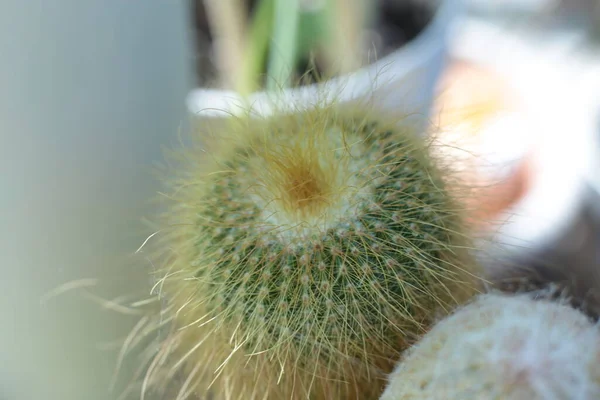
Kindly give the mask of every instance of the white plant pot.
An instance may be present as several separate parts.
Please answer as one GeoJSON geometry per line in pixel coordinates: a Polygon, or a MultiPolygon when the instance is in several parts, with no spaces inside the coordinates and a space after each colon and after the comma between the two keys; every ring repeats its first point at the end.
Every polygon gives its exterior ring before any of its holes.
{"type": "MultiPolygon", "coordinates": [[[[389,55],[353,73],[335,78],[322,83],[284,90],[283,97],[277,96],[277,111],[294,113],[315,105],[316,101],[326,101],[334,99],[337,104],[368,104],[380,113],[396,116],[405,116],[402,121],[415,124],[420,128],[426,127],[437,81],[444,66],[447,46],[447,37],[452,23],[460,9],[458,0],[442,0],[430,24],[414,39],[389,55]]],[[[211,121],[227,118],[232,115],[247,114],[249,107],[253,115],[264,117],[271,115],[274,111],[272,94],[265,92],[256,92],[245,101],[237,92],[203,88],[198,88],[190,93],[187,102],[189,111],[204,124],[211,121]]]]}

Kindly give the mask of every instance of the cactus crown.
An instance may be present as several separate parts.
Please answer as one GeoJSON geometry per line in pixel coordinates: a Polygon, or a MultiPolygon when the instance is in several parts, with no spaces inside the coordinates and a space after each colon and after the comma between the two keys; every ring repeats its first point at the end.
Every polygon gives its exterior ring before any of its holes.
{"type": "Polygon", "coordinates": [[[202,393],[210,382],[216,395],[232,390],[228,398],[254,398],[277,392],[272,398],[339,398],[350,395],[365,398],[377,396],[400,351],[422,334],[438,312],[446,313],[469,296],[475,286],[458,209],[444,187],[440,171],[429,156],[427,145],[413,134],[360,110],[342,111],[333,106],[320,106],[313,110],[265,119],[245,118],[229,120],[226,130],[219,131],[221,148],[201,157],[197,148],[188,150],[184,166],[173,181],[167,220],[169,231],[160,247],[169,250],[168,262],[159,283],[166,304],[163,313],[173,319],[172,346],[180,356],[167,369],[171,371],[184,368],[202,393]],[[221,378],[227,385],[214,384],[221,378]]]}

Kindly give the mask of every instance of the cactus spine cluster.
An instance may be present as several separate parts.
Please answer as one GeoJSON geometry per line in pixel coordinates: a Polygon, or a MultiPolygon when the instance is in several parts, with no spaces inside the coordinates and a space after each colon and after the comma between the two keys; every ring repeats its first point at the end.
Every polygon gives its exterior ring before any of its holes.
{"type": "Polygon", "coordinates": [[[491,293],[479,297],[470,304],[440,322],[418,343],[409,350],[390,377],[390,382],[380,400],[572,400],[591,400],[600,398],[600,333],[597,328],[582,312],[560,302],[534,298],[530,295],[505,295],[491,293]]]}
{"type": "Polygon", "coordinates": [[[468,299],[478,287],[458,205],[447,192],[441,170],[429,155],[427,143],[414,134],[363,111],[321,106],[311,110],[268,118],[232,118],[218,135],[219,144],[211,153],[189,147],[170,184],[169,204],[161,248],[165,250],[165,263],[157,286],[164,303],[161,318],[172,326],[146,376],[144,387],[159,386],[179,375],[182,381],[176,398],[251,399],[378,399],[401,352],[418,339],[435,319],[468,299]]]}

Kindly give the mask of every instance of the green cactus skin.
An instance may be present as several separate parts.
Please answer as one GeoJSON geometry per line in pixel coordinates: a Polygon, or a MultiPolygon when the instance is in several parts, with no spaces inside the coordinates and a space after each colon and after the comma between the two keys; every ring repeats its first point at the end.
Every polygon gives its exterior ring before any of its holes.
{"type": "Polygon", "coordinates": [[[560,302],[543,299],[534,300],[531,295],[492,294],[482,295],[470,304],[440,322],[417,344],[405,353],[404,357],[390,377],[390,382],[380,400],[573,400],[591,400],[600,398],[600,335],[597,327],[581,312],[560,302]]]}
{"type": "Polygon", "coordinates": [[[281,115],[267,119],[232,118],[218,135],[219,146],[208,152],[188,147],[170,179],[169,206],[160,248],[166,251],[166,260],[157,286],[165,304],[161,317],[171,322],[172,331],[166,337],[146,377],[144,387],[160,386],[177,374],[184,376],[177,399],[210,394],[216,399],[377,399],[400,353],[424,333],[435,317],[446,314],[478,290],[475,264],[470,257],[459,206],[444,188],[439,167],[432,161],[427,144],[415,135],[366,111],[350,110],[342,111],[333,106],[322,106],[293,115],[281,115]]]}

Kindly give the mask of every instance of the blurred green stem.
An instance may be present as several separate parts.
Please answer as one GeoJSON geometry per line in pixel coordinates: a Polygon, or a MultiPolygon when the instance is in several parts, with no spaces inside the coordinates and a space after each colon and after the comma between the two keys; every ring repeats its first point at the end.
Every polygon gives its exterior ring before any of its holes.
{"type": "Polygon", "coordinates": [[[257,8],[252,17],[248,38],[246,42],[244,58],[238,83],[238,89],[244,97],[255,91],[259,88],[259,80],[263,70],[272,30],[273,22],[275,0],[263,0],[258,2],[257,8]]]}
{"type": "Polygon", "coordinates": [[[267,89],[271,90],[280,88],[290,86],[292,74],[297,58],[296,52],[299,16],[299,0],[275,0],[274,24],[270,50],[268,69],[267,89]]]}
{"type": "Polygon", "coordinates": [[[355,53],[358,49],[358,35],[368,10],[368,0],[327,0],[318,6],[302,7],[299,0],[259,0],[251,20],[250,28],[245,43],[243,60],[237,80],[238,91],[244,96],[261,89],[262,75],[266,72],[266,90],[274,90],[292,86],[292,81],[297,64],[304,57],[311,57],[315,50],[323,51],[328,65],[328,72],[332,75],[353,70],[361,64],[355,53]]]}

